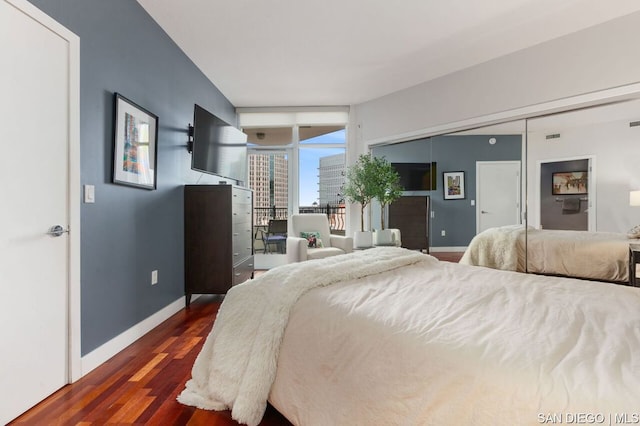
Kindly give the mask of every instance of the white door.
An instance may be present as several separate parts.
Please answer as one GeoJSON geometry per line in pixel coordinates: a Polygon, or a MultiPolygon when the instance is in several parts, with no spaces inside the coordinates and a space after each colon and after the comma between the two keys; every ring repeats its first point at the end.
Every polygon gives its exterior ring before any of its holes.
{"type": "Polygon", "coordinates": [[[73,109],[70,100],[71,71],[69,42],[51,29],[52,20],[44,15],[46,22],[40,22],[26,13],[41,11],[21,0],[0,0],[0,139],[2,147],[0,158],[0,277],[0,404],[0,424],[5,424],[67,383],[69,376],[69,321],[70,237],[66,232],[57,237],[46,234],[50,227],[58,224],[66,230],[72,222],[70,214],[69,174],[70,138],[74,130],[73,109]]]}
{"type": "Polygon", "coordinates": [[[521,166],[519,161],[489,161],[487,162],[476,162],[476,195],[477,199],[476,212],[477,233],[493,227],[517,224],[521,223],[520,213],[521,209],[521,174],[520,170],[521,166]]]}

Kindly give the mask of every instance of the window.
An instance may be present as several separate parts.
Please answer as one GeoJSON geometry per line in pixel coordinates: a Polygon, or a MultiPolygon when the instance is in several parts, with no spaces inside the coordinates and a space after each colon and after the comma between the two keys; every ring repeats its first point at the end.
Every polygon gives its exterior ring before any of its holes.
{"type": "Polygon", "coordinates": [[[239,110],[239,123],[243,131],[248,135],[250,187],[254,190],[254,214],[256,226],[260,226],[270,219],[286,219],[291,213],[306,212],[324,212],[336,218],[336,211],[341,210],[342,218],[331,223],[332,230],[344,232],[344,201],[340,193],[344,180],[345,155],[346,151],[346,126],[348,117],[347,108],[313,110],[305,107],[299,111],[255,109],[239,110]]]}

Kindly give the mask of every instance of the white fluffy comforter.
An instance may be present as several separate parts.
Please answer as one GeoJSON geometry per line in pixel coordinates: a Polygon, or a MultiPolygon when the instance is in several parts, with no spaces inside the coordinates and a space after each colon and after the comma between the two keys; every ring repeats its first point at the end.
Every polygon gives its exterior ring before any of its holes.
{"type": "Polygon", "coordinates": [[[487,229],[474,237],[468,247],[459,263],[470,265],[481,266],[497,269],[514,271],[518,270],[525,271],[524,267],[519,267],[519,261],[520,257],[524,257],[524,233],[525,227],[522,225],[512,225],[487,229]]]}
{"type": "Polygon", "coordinates": [[[619,285],[482,268],[447,262],[429,262],[309,291],[293,306],[280,348],[277,374],[269,397],[270,403],[294,424],[307,426],[344,425],[407,425],[533,426],[545,424],[639,424],[640,414],[640,289],[619,285]]]}
{"type": "Polygon", "coordinates": [[[434,258],[416,252],[394,247],[381,247],[324,259],[291,264],[276,268],[255,279],[234,287],[228,292],[221,306],[212,330],[195,362],[192,371],[192,379],[187,382],[185,390],[179,395],[178,402],[206,409],[220,410],[231,409],[233,419],[252,426],[259,423],[264,413],[270,389],[275,377],[280,344],[292,308],[300,297],[310,289],[376,274],[412,264],[438,262],[434,258]]]}
{"type": "Polygon", "coordinates": [[[626,234],[606,232],[598,232],[563,230],[545,230],[528,227],[526,231],[524,225],[511,225],[484,230],[473,238],[459,263],[470,265],[481,266],[496,269],[574,277],[617,282],[628,282],[628,257],[629,243],[638,243],[638,239],[629,239],[626,234]]]}

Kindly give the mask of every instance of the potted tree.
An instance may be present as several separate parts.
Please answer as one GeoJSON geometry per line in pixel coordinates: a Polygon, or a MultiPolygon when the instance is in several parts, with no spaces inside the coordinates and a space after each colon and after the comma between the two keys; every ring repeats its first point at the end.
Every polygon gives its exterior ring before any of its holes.
{"type": "Polygon", "coordinates": [[[400,184],[400,176],[391,164],[383,157],[374,157],[372,160],[375,178],[374,189],[374,198],[378,200],[380,208],[381,229],[374,232],[374,245],[394,245],[394,234],[389,230],[385,228],[385,213],[387,206],[397,199],[400,198],[404,189],[400,184]]]}
{"type": "Polygon", "coordinates": [[[373,239],[371,231],[365,231],[364,226],[364,214],[366,206],[370,203],[375,196],[376,175],[376,166],[370,154],[362,154],[352,166],[348,167],[345,185],[343,189],[343,194],[350,203],[360,203],[360,218],[361,226],[359,231],[354,231],[354,243],[355,247],[362,248],[371,247],[373,243],[373,239]]]}

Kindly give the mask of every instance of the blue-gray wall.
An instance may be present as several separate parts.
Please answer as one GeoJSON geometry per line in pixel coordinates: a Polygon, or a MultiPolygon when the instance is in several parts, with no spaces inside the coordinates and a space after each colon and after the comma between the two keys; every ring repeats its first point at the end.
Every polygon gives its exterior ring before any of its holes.
{"type": "Polygon", "coordinates": [[[476,207],[471,205],[471,200],[476,200],[476,161],[521,161],[522,153],[522,137],[518,135],[479,135],[459,136],[441,136],[432,138],[432,151],[433,161],[437,161],[438,173],[438,190],[434,192],[431,199],[432,209],[435,215],[431,223],[431,245],[435,247],[454,247],[467,246],[476,232],[476,207]],[[443,191],[443,173],[452,171],[465,171],[465,199],[455,200],[444,200],[443,191]],[[494,145],[488,144],[489,136],[495,137],[497,141],[494,145]],[[440,236],[443,228],[446,232],[446,236],[440,236]]]}
{"type": "Polygon", "coordinates": [[[190,155],[186,152],[187,127],[193,120],[193,106],[197,103],[230,123],[236,124],[235,108],[182,52],[135,0],[30,0],[33,4],[79,36],[81,45],[80,105],[81,111],[81,183],[95,185],[96,204],[83,204],[81,208],[81,342],[84,355],[183,296],[183,205],[182,184],[194,182],[202,177],[190,170],[190,155]],[[113,92],[117,92],[159,116],[157,179],[157,190],[153,191],[111,184],[113,100],[113,92]],[[151,287],[150,278],[153,269],[159,270],[159,283],[151,287]]]}
{"type": "MultiPolygon", "coordinates": [[[[389,162],[437,162],[437,189],[433,191],[416,191],[406,192],[407,195],[429,195],[431,200],[431,209],[434,215],[430,221],[430,247],[458,247],[467,246],[476,233],[476,207],[471,205],[471,200],[476,200],[476,161],[521,161],[522,151],[522,139],[520,135],[490,135],[498,140],[493,146],[488,143],[489,135],[452,135],[450,136],[439,136],[375,148],[371,152],[376,156],[384,156],[389,162]],[[465,172],[465,199],[455,200],[444,200],[443,191],[443,172],[461,171],[465,172]],[[446,236],[441,236],[441,230],[446,230],[446,236]]],[[[374,211],[374,224],[379,220],[379,214],[374,211]]]]}

